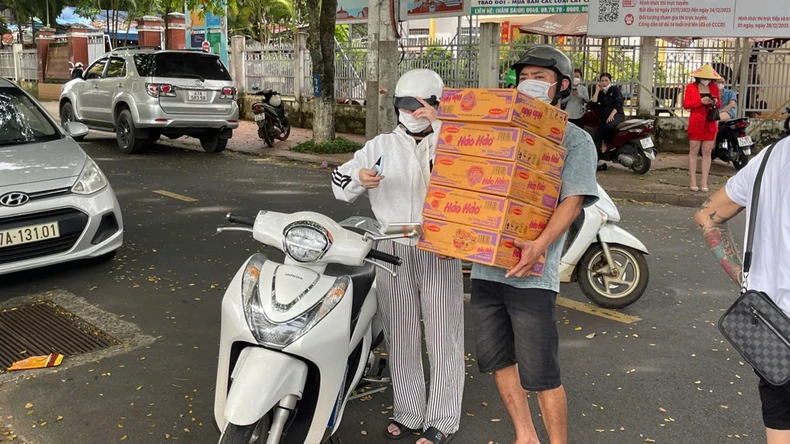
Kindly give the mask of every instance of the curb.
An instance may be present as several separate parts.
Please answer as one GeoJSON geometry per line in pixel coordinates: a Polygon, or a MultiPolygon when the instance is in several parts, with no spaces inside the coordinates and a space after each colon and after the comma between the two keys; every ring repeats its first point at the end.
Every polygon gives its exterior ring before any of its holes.
{"type": "Polygon", "coordinates": [[[616,190],[606,190],[613,199],[625,199],[643,203],[664,204],[682,207],[693,208],[698,208],[704,203],[708,196],[706,195],[688,195],[676,194],[654,193],[646,193],[626,191],[616,190]]]}

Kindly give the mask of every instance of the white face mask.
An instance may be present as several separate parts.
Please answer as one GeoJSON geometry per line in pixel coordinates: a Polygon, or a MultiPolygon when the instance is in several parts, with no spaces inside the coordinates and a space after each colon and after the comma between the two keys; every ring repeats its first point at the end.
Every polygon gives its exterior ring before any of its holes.
{"type": "Polygon", "coordinates": [[[581,79],[577,77],[574,77],[573,80],[573,85],[576,86],[580,84],[581,83],[581,79]]]}
{"type": "Polygon", "coordinates": [[[605,92],[609,91],[608,90],[611,86],[611,84],[601,89],[605,92]]]}
{"type": "Polygon", "coordinates": [[[430,121],[426,118],[416,118],[411,114],[399,109],[399,120],[402,125],[411,133],[416,134],[420,133],[424,131],[431,125],[430,121]]]}
{"type": "Polygon", "coordinates": [[[711,81],[707,79],[704,79],[699,82],[704,86],[708,86],[709,85],[711,81]]]}
{"type": "Polygon", "coordinates": [[[548,94],[552,86],[556,85],[556,82],[552,84],[538,80],[533,80],[525,80],[520,83],[517,88],[519,91],[544,102],[550,103],[551,99],[548,94]]]}

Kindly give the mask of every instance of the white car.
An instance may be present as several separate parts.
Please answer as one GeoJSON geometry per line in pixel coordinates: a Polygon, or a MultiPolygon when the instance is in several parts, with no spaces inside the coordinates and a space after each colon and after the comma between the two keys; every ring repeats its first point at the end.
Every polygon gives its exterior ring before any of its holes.
{"type": "Polygon", "coordinates": [[[85,136],[89,129],[81,123],[70,122],[62,129],[32,97],[12,82],[0,78],[0,275],[74,260],[95,258],[111,259],[123,243],[123,223],[120,208],[114,192],[107,179],[95,162],[86,154],[74,140],[85,136]]]}

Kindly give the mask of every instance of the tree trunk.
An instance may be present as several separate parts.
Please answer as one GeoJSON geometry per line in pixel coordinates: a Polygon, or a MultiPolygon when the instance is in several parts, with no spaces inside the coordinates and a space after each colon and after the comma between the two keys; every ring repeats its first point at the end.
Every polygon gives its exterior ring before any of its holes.
{"type": "Polygon", "coordinates": [[[335,78],[334,53],[334,33],[336,21],[337,0],[307,0],[309,28],[307,45],[311,55],[314,92],[313,142],[322,143],[334,140],[335,136],[334,116],[335,112],[334,83],[335,78]]]}

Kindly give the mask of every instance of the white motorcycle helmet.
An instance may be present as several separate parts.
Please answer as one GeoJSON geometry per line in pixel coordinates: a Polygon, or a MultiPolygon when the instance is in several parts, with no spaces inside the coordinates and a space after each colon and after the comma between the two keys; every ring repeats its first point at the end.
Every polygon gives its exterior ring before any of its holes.
{"type": "Polygon", "coordinates": [[[428,69],[414,69],[403,74],[397,82],[395,91],[394,104],[399,120],[407,129],[407,133],[414,136],[423,136],[431,132],[430,126],[424,130],[414,129],[409,130],[409,125],[401,121],[405,117],[400,114],[399,110],[415,111],[425,106],[417,98],[421,99],[431,106],[437,106],[440,101],[444,84],[441,78],[435,71],[428,69]]]}
{"type": "Polygon", "coordinates": [[[412,111],[425,107],[415,98],[420,98],[430,105],[434,106],[438,105],[441,97],[444,84],[441,78],[435,71],[428,69],[414,69],[403,74],[398,81],[396,86],[394,102],[396,109],[402,109],[412,111]]]}

